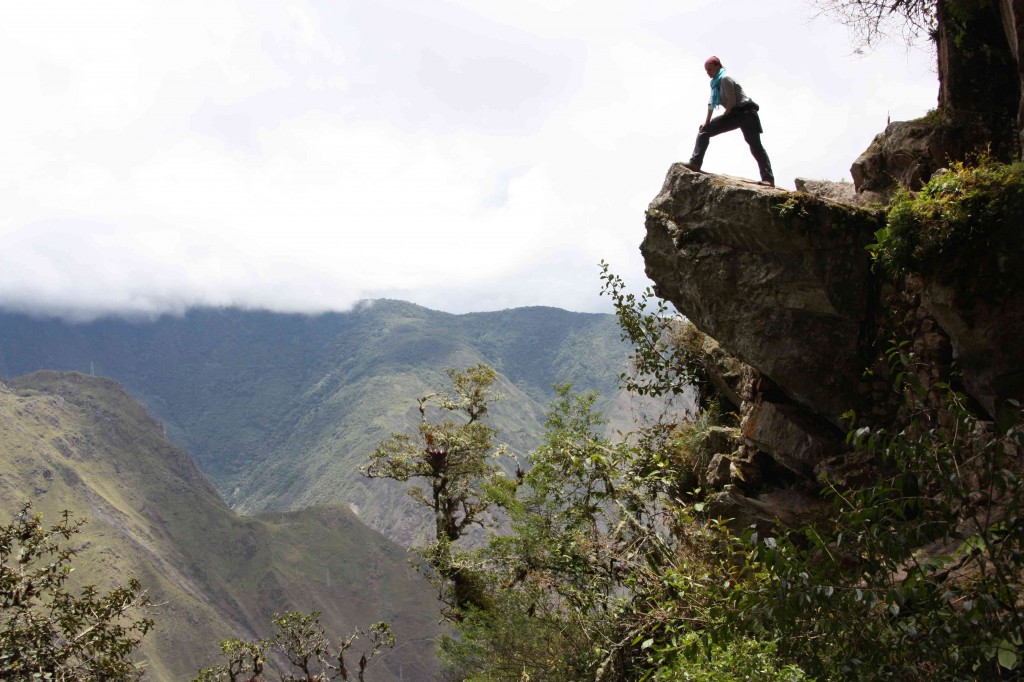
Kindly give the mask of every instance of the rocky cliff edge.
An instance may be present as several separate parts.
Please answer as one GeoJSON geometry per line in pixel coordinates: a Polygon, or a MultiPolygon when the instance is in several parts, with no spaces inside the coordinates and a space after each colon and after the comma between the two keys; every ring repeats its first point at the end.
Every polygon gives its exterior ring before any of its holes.
{"type": "MultiPolygon", "coordinates": [[[[1024,291],[1005,291],[998,301],[957,298],[945,286],[909,275],[896,281],[874,268],[867,247],[887,221],[882,206],[866,207],[811,194],[764,187],[743,179],[694,172],[675,163],[648,211],[641,251],[657,294],[673,304],[691,322],[747,366],[746,377],[739,387],[741,424],[738,450],[730,455],[732,476],[709,473],[709,480],[717,480],[728,504],[727,516],[749,512],[755,518],[781,518],[798,503],[793,498],[767,508],[763,506],[781,487],[815,493],[823,479],[850,478],[866,464],[845,446],[844,435],[851,423],[842,416],[853,409],[861,423],[894,427],[899,407],[899,395],[879,367],[883,354],[895,340],[904,339],[921,363],[922,382],[931,386],[947,380],[955,360],[965,389],[976,402],[980,415],[994,418],[1007,399],[1024,397],[1024,291]],[[764,484],[774,475],[775,485],[764,484]]],[[[1020,248],[1006,249],[1010,261],[1022,261],[1020,248]]],[[[1007,262],[1006,268],[1024,268],[1024,262],[1007,262]]],[[[731,470],[716,459],[719,473],[731,470]]]]}

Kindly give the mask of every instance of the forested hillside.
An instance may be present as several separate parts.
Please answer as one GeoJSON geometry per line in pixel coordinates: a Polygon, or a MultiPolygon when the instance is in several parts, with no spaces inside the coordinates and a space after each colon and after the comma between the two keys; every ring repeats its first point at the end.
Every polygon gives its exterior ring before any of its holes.
{"type": "Polygon", "coordinates": [[[0,376],[12,377],[39,369],[70,370],[115,378],[166,423],[168,437],[189,452],[229,504],[238,511],[291,510],[318,503],[347,502],[367,524],[406,544],[415,540],[424,525],[422,519],[408,517],[408,499],[397,487],[362,479],[357,470],[377,442],[392,431],[413,426],[418,419],[415,400],[443,380],[445,370],[485,362],[499,371],[502,398],[492,411],[501,438],[522,454],[536,445],[553,382],[570,382],[580,390],[597,390],[613,428],[628,429],[639,402],[619,391],[617,377],[624,368],[626,351],[613,316],[572,313],[551,308],[531,308],[456,316],[397,301],[378,301],[347,313],[309,316],[238,310],[192,310],[183,316],[134,321],[107,319],[81,324],[0,314],[0,376]]]}

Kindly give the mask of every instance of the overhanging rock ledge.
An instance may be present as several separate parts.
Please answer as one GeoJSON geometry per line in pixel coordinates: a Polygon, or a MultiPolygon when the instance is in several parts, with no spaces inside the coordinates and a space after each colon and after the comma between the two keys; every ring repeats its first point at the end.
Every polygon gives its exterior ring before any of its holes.
{"type": "Polygon", "coordinates": [[[789,399],[840,428],[844,411],[861,407],[869,398],[863,371],[876,355],[875,322],[877,287],[866,247],[885,220],[882,212],[838,203],[814,196],[764,187],[742,179],[696,173],[676,163],[670,169],[661,192],[649,206],[641,251],[657,294],[674,304],[692,323],[779,386],[789,399]]]}

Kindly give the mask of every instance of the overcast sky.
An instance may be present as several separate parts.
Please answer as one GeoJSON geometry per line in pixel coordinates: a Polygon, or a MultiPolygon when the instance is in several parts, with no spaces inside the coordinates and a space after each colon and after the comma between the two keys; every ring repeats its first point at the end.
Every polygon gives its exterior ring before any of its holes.
{"type": "MultiPolygon", "coordinates": [[[[309,312],[346,309],[360,299],[392,296],[453,313],[545,304],[580,311],[607,310],[599,295],[598,261],[604,259],[636,289],[646,285],[639,251],[645,207],[656,194],[671,163],[687,159],[710,92],[702,61],[715,53],[760,107],[766,145],[780,186],[792,188],[794,177],[849,179],[848,167],[887,121],[919,117],[937,101],[932,52],[894,43],[857,57],[848,30],[814,14],[804,0],[276,0],[174,0],[10,0],[0,10],[0,308],[86,318],[100,314],[178,312],[191,305],[229,305],[309,312]]],[[[757,169],[738,131],[713,140],[703,169],[757,179],[757,169]]]]}

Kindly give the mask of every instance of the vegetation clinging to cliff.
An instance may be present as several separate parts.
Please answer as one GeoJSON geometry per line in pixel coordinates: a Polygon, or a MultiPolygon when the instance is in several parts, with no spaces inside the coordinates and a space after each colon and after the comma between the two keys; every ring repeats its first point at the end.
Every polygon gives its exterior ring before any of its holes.
{"type": "MultiPolygon", "coordinates": [[[[867,452],[880,468],[875,480],[858,488],[826,483],[834,512],[802,528],[745,528],[711,514],[715,494],[684,485],[702,442],[686,436],[687,422],[657,424],[616,442],[597,436],[601,419],[592,409],[594,396],[572,396],[564,385],[548,417],[546,443],[528,457],[528,470],[513,480],[497,478],[483,493],[507,514],[510,526],[481,549],[458,552],[459,565],[490,598],[485,602],[465,602],[452,610],[454,634],[441,643],[448,679],[481,682],[529,680],[803,680],[807,679],[906,680],[997,678],[1015,674],[1023,657],[1021,610],[1024,528],[1019,517],[1024,492],[1019,454],[1024,448],[1024,423],[1019,416],[993,430],[971,415],[956,392],[941,410],[925,398],[926,390],[913,370],[918,361],[901,345],[885,355],[913,420],[898,433],[861,428],[850,435],[850,448],[867,452]]],[[[451,578],[439,569],[434,576],[445,582],[451,578]]]]}
{"type": "Polygon", "coordinates": [[[923,275],[926,279],[954,286],[958,293],[995,296],[1012,280],[1019,280],[1024,274],[1019,269],[1007,266],[1005,254],[1021,249],[1021,230],[1024,225],[1024,163],[1002,164],[983,156],[976,164],[954,163],[947,172],[932,178],[917,195],[904,191],[897,196],[889,212],[887,226],[876,233],[877,242],[869,247],[878,263],[890,273],[897,276],[911,272],[923,275]]]}
{"type": "Polygon", "coordinates": [[[622,340],[629,343],[633,350],[629,357],[631,371],[620,373],[620,381],[625,389],[640,395],[675,395],[690,391],[694,392],[697,404],[703,409],[721,407],[721,395],[711,382],[702,358],[705,335],[684,318],[669,311],[668,303],[655,295],[649,287],[638,296],[628,292],[624,281],[610,269],[610,265],[603,261],[600,263],[602,286],[601,295],[611,299],[621,332],[622,340]]]}
{"type": "Polygon", "coordinates": [[[825,492],[834,500],[834,515],[819,525],[765,542],[749,565],[762,576],[744,597],[747,614],[780,641],[780,655],[798,660],[808,672],[822,679],[890,680],[965,679],[1019,679],[1024,621],[1020,598],[1024,595],[1024,528],[1020,515],[1024,493],[1020,457],[1024,441],[1024,415],[1017,409],[1000,426],[982,422],[967,409],[965,396],[947,389],[947,402],[939,408],[929,403],[928,390],[913,370],[919,362],[904,344],[891,349],[886,355],[912,418],[900,431],[860,428],[848,434],[849,445],[872,456],[877,465],[875,481],[852,489],[829,483],[825,492]]]}

